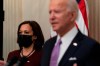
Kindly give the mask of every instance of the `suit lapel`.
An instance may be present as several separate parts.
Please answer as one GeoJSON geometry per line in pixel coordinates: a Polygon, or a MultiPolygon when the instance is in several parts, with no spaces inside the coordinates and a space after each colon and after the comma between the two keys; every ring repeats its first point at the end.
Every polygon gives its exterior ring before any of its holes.
{"type": "Polygon", "coordinates": [[[42,62],[44,63],[42,64],[46,64],[43,66],[49,66],[49,63],[52,50],[56,41],[57,36],[55,37],[54,37],[49,40],[45,43],[44,47],[43,51],[44,50],[43,58],[42,62]],[[46,58],[45,59],[45,57],[46,57],[46,58]]]}
{"type": "Polygon", "coordinates": [[[53,38],[51,38],[51,41],[50,39],[48,46],[49,44],[48,48],[50,48],[48,50],[50,51],[46,51],[51,54],[53,48],[55,44],[57,37],[57,36],[53,38]]]}
{"type": "Polygon", "coordinates": [[[64,64],[67,65],[69,61],[73,61],[72,60],[74,61],[78,59],[75,57],[74,56],[75,52],[76,52],[80,45],[79,43],[82,39],[82,34],[79,32],[81,31],[79,31],[75,38],[73,40],[69,47],[62,58],[59,64],[59,66],[64,66],[64,64]]]}

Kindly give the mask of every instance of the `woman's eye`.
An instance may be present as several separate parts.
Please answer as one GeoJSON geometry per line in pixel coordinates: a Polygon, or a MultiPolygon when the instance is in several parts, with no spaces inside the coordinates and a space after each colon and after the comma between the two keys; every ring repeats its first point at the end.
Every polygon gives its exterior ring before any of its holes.
{"type": "Polygon", "coordinates": [[[29,34],[29,32],[24,32],[25,34],[29,34]]]}
{"type": "Polygon", "coordinates": [[[20,35],[22,32],[19,32],[20,35]]]}

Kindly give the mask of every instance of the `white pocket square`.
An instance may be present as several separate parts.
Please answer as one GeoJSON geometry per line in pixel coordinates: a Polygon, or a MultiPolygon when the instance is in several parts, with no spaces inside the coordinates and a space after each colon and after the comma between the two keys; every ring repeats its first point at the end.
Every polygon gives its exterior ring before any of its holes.
{"type": "Polygon", "coordinates": [[[71,57],[70,56],[69,61],[74,61],[78,59],[75,57],[71,57]]]}

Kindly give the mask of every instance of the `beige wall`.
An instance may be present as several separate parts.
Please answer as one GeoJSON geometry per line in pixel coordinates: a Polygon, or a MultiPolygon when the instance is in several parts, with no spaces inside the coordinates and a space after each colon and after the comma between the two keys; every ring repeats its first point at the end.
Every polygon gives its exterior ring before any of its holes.
{"type": "Polygon", "coordinates": [[[3,55],[4,59],[6,59],[9,52],[13,50],[18,48],[16,41],[18,40],[16,40],[17,36],[16,33],[17,35],[17,29],[18,25],[22,20],[22,11],[21,13],[22,8],[21,5],[22,1],[20,0],[3,0],[4,2],[4,7],[5,15],[4,19],[5,17],[3,24],[4,22],[3,29],[3,55]]]}
{"type": "Polygon", "coordinates": [[[89,11],[89,31],[91,32],[89,32],[91,37],[99,42],[100,42],[100,0],[86,0],[88,1],[89,11]]]}
{"type": "Polygon", "coordinates": [[[42,29],[45,39],[46,41],[50,36],[50,30],[49,17],[48,8],[49,0],[22,0],[22,17],[23,15],[22,20],[36,20],[40,25],[42,29]]]}
{"type": "Polygon", "coordinates": [[[50,39],[50,27],[49,20],[48,16],[49,18],[48,10],[48,6],[49,0],[4,0],[4,4],[5,18],[4,25],[3,30],[4,28],[3,34],[4,32],[3,37],[3,56],[5,60],[6,60],[8,53],[13,50],[18,49],[18,46],[16,42],[17,40],[17,30],[19,23],[20,23],[25,20],[36,20],[40,25],[42,29],[45,39],[46,41],[49,37],[50,39]]]}

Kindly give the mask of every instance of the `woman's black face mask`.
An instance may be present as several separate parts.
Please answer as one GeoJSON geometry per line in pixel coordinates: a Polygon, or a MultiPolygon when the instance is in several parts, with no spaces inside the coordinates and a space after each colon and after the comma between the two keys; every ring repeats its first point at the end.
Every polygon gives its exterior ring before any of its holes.
{"type": "Polygon", "coordinates": [[[20,47],[24,47],[27,48],[32,45],[32,41],[33,43],[32,39],[32,35],[18,35],[18,43],[20,47]]]}

